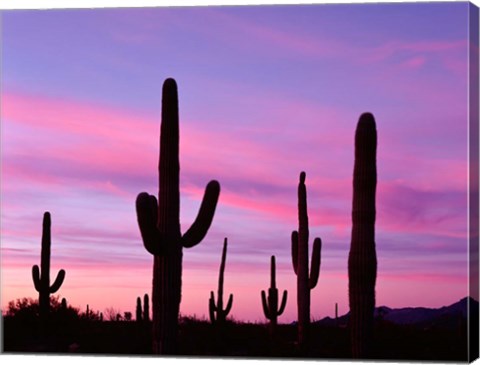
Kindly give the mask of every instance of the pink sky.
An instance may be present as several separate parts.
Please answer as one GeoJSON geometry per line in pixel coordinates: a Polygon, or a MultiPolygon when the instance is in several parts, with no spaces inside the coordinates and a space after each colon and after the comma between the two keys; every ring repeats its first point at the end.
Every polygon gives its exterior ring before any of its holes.
{"type": "Polygon", "coordinates": [[[58,295],[78,307],[103,311],[109,307],[134,312],[137,297],[151,291],[152,256],[144,249],[136,221],[134,201],[140,191],[156,192],[161,83],[167,77],[177,78],[180,104],[181,221],[184,232],[195,218],[206,183],[213,178],[221,183],[221,194],[213,224],[203,243],[185,251],[181,313],[207,317],[209,291],[216,290],[223,237],[229,238],[224,292],[235,294],[231,315],[238,320],[264,321],[259,292],[268,288],[270,255],[277,256],[277,286],[290,294],[281,323],[296,320],[295,280],[290,257],[290,232],[298,227],[296,190],[300,171],[306,171],[311,238],[321,236],[323,244],[319,284],[312,292],[312,319],[333,316],[336,302],[341,314],[348,312],[347,258],[350,241],[354,129],[360,113],[370,111],[376,116],[378,133],[378,169],[376,237],[378,258],[377,305],[397,306],[446,306],[468,295],[467,280],[467,35],[464,25],[468,9],[464,3],[348,6],[212,8],[4,12],[3,21],[2,136],[1,199],[2,309],[14,298],[37,297],[31,278],[31,267],[39,262],[42,215],[45,210],[52,213],[51,277],[62,268],[68,273],[58,295]]]}

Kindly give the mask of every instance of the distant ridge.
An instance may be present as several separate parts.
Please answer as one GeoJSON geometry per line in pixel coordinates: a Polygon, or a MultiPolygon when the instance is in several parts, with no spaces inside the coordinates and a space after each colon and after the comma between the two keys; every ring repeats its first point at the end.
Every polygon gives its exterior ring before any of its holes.
{"type": "MultiPolygon", "coordinates": [[[[479,302],[470,297],[465,297],[456,303],[438,308],[412,307],[393,309],[386,306],[375,307],[374,317],[378,321],[383,321],[392,323],[398,325],[420,325],[424,327],[453,327],[458,326],[459,319],[467,320],[468,312],[468,305],[470,305],[471,314],[478,317],[479,309],[479,302]]],[[[338,318],[338,321],[331,317],[327,317],[314,323],[328,326],[333,326],[337,324],[341,326],[347,325],[350,314],[348,313],[338,318]]]]}

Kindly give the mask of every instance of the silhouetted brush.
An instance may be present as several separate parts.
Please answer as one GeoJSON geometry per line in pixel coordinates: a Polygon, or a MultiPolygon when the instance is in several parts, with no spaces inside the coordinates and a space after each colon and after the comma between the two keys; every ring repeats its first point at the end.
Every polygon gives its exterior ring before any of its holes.
{"type": "Polygon", "coordinates": [[[288,291],[284,290],[280,307],[278,305],[278,290],[276,286],[276,273],[275,256],[271,255],[271,260],[270,287],[268,290],[268,301],[266,294],[264,290],[261,291],[262,306],[266,318],[270,320],[270,335],[273,337],[277,325],[278,317],[283,313],[286,306],[287,298],[287,292],[288,291]]]}
{"type": "Polygon", "coordinates": [[[373,319],[375,304],[375,288],[377,269],[377,263],[375,243],[375,228],[376,210],[375,201],[377,177],[376,166],[377,135],[375,121],[373,115],[368,112],[360,116],[355,135],[355,158],[353,179],[352,230],[352,235],[348,263],[350,319],[352,350],[352,357],[357,358],[366,358],[370,356],[373,334],[373,319]]]}
{"type": "Polygon", "coordinates": [[[224,274],[226,258],[227,246],[227,238],[225,238],[224,243],[220,268],[218,288],[217,302],[215,305],[215,299],[213,290],[210,294],[209,305],[209,311],[210,319],[212,323],[217,323],[221,325],[225,322],[226,318],[230,311],[232,306],[233,300],[233,294],[230,294],[227,304],[225,308],[223,308],[223,294],[224,274]]]}
{"type": "Polygon", "coordinates": [[[305,180],[306,176],[305,172],[301,172],[298,187],[298,213],[299,227],[298,231],[293,231],[291,236],[292,244],[292,259],[294,271],[297,276],[297,296],[298,318],[298,341],[300,345],[304,345],[307,339],[308,328],[310,321],[310,291],[316,286],[319,277],[321,257],[321,238],[314,238],[310,275],[308,261],[309,257],[308,250],[309,231],[308,222],[306,189],[305,180]]]}
{"type": "Polygon", "coordinates": [[[138,222],[144,246],[154,257],[153,283],[152,294],[153,346],[153,354],[171,354],[176,352],[177,346],[179,309],[181,298],[181,284],[183,248],[190,248],[200,243],[205,236],[212,222],[220,191],[220,184],[216,181],[210,181],[207,185],[197,218],[189,229],[182,235],[180,229],[179,147],[179,123],[177,86],[174,79],[166,79],[163,85],[161,130],[160,134],[159,181],[158,204],[155,196],[143,192],[138,195],[136,201],[136,209],[138,222]]]}
{"type": "Polygon", "coordinates": [[[50,295],[58,291],[64,281],[65,275],[65,270],[61,269],[52,285],[50,285],[50,267],[51,245],[51,217],[49,212],[45,212],[43,216],[43,223],[41,247],[41,273],[39,268],[36,264],[32,268],[32,277],[35,288],[39,294],[39,307],[40,317],[45,318],[48,316],[50,305],[50,295]]]}

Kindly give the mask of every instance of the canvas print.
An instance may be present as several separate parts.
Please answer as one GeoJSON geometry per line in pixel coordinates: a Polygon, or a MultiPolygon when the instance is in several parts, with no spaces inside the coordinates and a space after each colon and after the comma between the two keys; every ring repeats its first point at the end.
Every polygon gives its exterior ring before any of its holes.
{"type": "Polygon", "coordinates": [[[325,4],[1,10],[1,281],[2,353],[216,358],[471,362],[479,356],[478,207],[478,97],[478,8],[470,2],[422,2],[412,3],[325,4]]]}

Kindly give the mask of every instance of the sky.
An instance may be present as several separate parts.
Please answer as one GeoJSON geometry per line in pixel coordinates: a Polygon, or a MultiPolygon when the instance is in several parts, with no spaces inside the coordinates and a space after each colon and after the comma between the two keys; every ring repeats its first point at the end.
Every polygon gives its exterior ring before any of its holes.
{"type": "Polygon", "coordinates": [[[378,130],[376,243],[378,264],[376,305],[442,307],[468,295],[467,269],[468,127],[468,3],[339,4],[283,6],[38,10],[2,10],[1,109],[1,308],[14,298],[37,297],[31,277],[31,266],[40,264],[40,245],[43,213],[48,210],[52,216],[51,281],[60,269],[66,269],[66,280],[56,295],[81,309],[135,311],[136,298],[151,292],[153,258],[144,248],[136,221],[135,198],[142,190],[156,195],[162,83],[168,76],[177,79],[180,115],[181,221],[182,233],[186,231],[196,216],[206,184],[213,179],[220,181],[221,193],[212,226],[204,240],[194,248],[184,249],[181,314],[207,318],[209,292],[217,288],[223,238],[229,237],[223,294],[234,296],[230,318],[243,321],[265,321],[259,291],[269,289],[270,255],[277,256],[277,288],[289,290],[286,311],[278,320],[286,324],[296,319],[296,278],[292,268],[290,234],[297,229],[297,189],[300,171],[306,171],[311,252],[314,236],[323,241],[320,279],[312,292],[311,319],[333,316],[336,302],[341,316],[348,312],[348,256],[351,234],[351,212],[354,135],[359,116],[364,112],[373,112],[378,130]]]}

